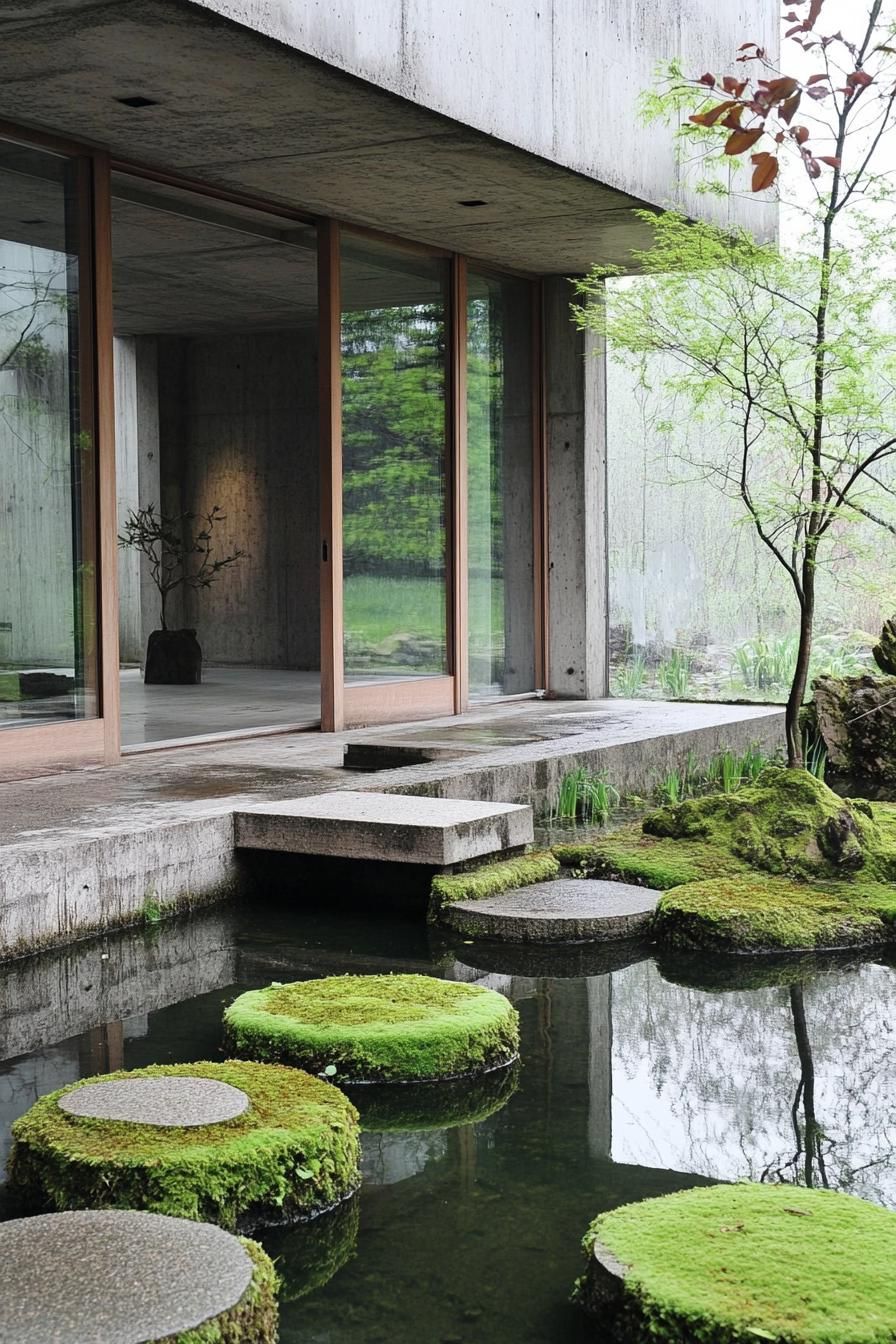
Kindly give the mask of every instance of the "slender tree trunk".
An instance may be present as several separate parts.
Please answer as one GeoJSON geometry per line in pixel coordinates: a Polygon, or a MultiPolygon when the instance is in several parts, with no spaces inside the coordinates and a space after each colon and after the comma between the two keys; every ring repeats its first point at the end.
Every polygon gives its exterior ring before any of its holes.
{"type": "Polygon", "coordinates": [[[815,608],[815,589],[814,566],[809,566],[806,571],[803,582],[803,591],[800,607],[799,641],[794,675],[785,711],[785,730],[788,768],[803,768],[803,747],[800,717],[807,689],[812,648],[815,608]]]}
{"type": "Polygon", "coordinates": [[[166,607],[167,595],[166,591],[162,589],[160,592],[160,597],[161,605],[160,618],[161,628],[163,631],[167,630],[166,615],[166,607]]]}

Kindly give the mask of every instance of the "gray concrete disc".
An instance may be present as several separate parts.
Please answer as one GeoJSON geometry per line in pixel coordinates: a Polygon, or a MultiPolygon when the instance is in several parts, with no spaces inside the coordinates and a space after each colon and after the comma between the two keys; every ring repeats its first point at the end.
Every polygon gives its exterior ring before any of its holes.
{"type": "Polygon", "coordinates": [[[136,1211],[77,1211],[20,1219],[0,1224],[0,1338],[4,1344],[144,1344],[195,1328],[235,1306],[252,1281],[252,1262],[237,1238],[215,1226],[136,1211]]]}
{"type": "Polygon", "coordinates": [[[599,880],[560,879],[516,889],[488,898],[454,903],[443,907],[441,918],[448,926],[468,936],[519,942],[560,942],[630,938],[648,932],[660,892],[622,883],[599,880]]]}
{"type": "Polygon", "coordinates": [[[165,1127],[194,1127],[223,1122],[242,1114],[249,1108],[249,1098],[243,1091],[219,1080],[187,1076],[169,1076],[154,1078],[129,1078],[87,1084],[65,1094],[58,1102],[60,1108],[72,1115],[112,1121],[123,1121],[165,1127]]]}

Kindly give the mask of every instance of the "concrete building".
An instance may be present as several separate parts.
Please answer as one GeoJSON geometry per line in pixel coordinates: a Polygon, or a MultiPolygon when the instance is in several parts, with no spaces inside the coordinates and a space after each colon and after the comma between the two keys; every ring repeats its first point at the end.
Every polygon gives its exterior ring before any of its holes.
{"type": "MultiPolygon", "coordinates": [[[[720,5],[694,0],[341,0],[5,0],[0,30],[0,768],[113,761],[126,749],[217,734],[319,724],[324,730],[463,712],[472,702],[538,693],[591,699],[606,694],[606,441],[602,352],[569,321],[570,278],[603,261],[626,265],[645,234],[632,209],[673,203],[696,215],[742,207],[688,194],[680,184],[670,133],[639,127],[634,106],[660,60],[680,56],[688,69],[720,68],[746,38],[776,49],[778,5],[769,0],[720,5]],[[172,661],[190,654],[189,636],[164,640],[160,685],[140,671],[163,604],[168,631],[197,630],[205,661],[202,684],[170,684],[172,661]]],[[[752,207],[744,219],[762,234],[775,230],[774,207],[752,207]]]]}

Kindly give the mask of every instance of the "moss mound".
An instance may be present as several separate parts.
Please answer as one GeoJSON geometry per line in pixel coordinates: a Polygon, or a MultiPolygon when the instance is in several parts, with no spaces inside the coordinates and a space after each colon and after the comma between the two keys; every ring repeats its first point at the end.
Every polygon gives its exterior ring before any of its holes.
{"type": "Polygon", "coordinates": [[[587,846],[558,847],[553,851],[560,861],[589,867],[606,875],[649,882],[662,889],[717,876],[730,876],[751,871],[808,879],[843,879],[860,872],[870,880],[891,881],[896,875],[896,822],[885,806],[842,798],[806,771],[767,767],[755,785],[731,794],[716,794],[690,800],[650,813],[639,826],[627,827],[587,846]]]}
{"type": "Polygon", "coordinates": [[[475,1074],[505,1065],[517,1057],[519,1041],[518,1014],[504,996],[485,988],[419,975],[345,975],[270,987],[245,993],[224,1011],[225,1036],[230,1048],[240,1055],[292,1064],[343,1082],[399,1082],[449,1078],[475,1074]]]}
{"type": "Polygon", "coordinates": [[[347,1087],[348,1094],[360,1113],[362,1132],[416,1132],[479,1123],[499,1111],[517,1090],[520,1076],[519,1062],[515,1062],[475,1078],[462,1078],[439,1082],[409,1083],[399,1088],[389,1084],[372,1084],[355,1088],[347,1087]]]}
{"type": "Polygon", "coordinates": [[[704,949],[742,953],[863,947],[881,944],[896,935],[896,806],[843,799],[807,772],[768,766],[756,783],[733,794],[715,794],[651,812],[642,822],[585,845],[556,847],[554,853],[564,864],[586,869],[596,875],[651,886],[667,893],[660,902],[653,926],[655,936],[668,947],[685,950],[704,949]]]}
{"type": "Polygon", "coordinates": [[[253,1274],[249,1285],[239,1302],[233,1308],[200,1326],[153,1343],[156,1344],[245,1344],[248,1340],[255,1344],[277,1344],[279,1320],[277,1293],[280,1282],[272,1261],[259,1244],[247,1239],[240,1239],[253,1263],[253,1274]]]}
{"type": "Polygon", "coordinates": [[[781,1344],[889,1344],[896,1336],[896,1287],[891,1270],[896,1249],[896,1214],[845,1194],[780,1186],[746,1184],[701,1188],[625,1206],[598,1217],[584,1240],[590,1263],[579,1291],[583,1306],[600,1315],[601,1329],[612,1323],[617,1339],[648,1343],[751,1344],[764,1339],[781,1344]]]}
{"type": "Polygon", "coordinates": [[[788,949],[801,950],[865,947],[889,941],[896,930],[896,887],[874,882],[798,882],[790,879],[768,877],[754,873],[748,876],[724,877],[688,884],[666,892],[659,902],[654,921],[655,934],[666,946],[686,950],[702,949],[751,953],[788,949]]]}
{"type": "Polygon", "coordinates": [[[240,1061],[151,1067],[89,1078],[45,1096],[13,1124],[8,1186],[12,1207],[26,1211],[102,1208],[131,1208],[215,1223],[229,1229],[310,1216],[341,1201],[358,1187],[360,1154],[357,1110],[335,1087],[294,1069],[240,1061]],[[71,1115],[58,1107],[59,1098],[86,1084],[121,1079],[187,1076],[218,1079],[244,1091],[251,1101],[247,1111],[232,1119],[204,1127],[163,1127],[71,1115]]]}
{"type": "Polygon", "coordinates": [[[294,1302],[325,1286],[356,1254],[360,1223],[360,1199],[355,1197],[319,1217],[288,1229],[279,1230],[265,1239],[281,1279],[281,1301],[294,1302]]]}
{"type": "Polygon", "coordinates": [[[435,919],[444,905],[463,900],[474,900],[487,898],[508,890],[554,879],[559,874],[560,865],[556,857],[548,850],[503,860],[459,873],[438,876],[433,879],[431,887],[430,918],[435,919]]]}

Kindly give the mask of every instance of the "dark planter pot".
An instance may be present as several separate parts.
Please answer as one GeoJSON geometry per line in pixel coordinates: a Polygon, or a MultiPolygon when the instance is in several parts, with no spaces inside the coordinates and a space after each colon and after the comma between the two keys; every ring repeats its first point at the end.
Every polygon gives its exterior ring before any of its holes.
{"type": "Polygon", "coordinates": [[[147,645],[144,678],[145,684],[164,685],[193,685],[201,683],[202,661],[202,651],[196,637],[195,629],[155,630],[149,636],[147,645]]]}

